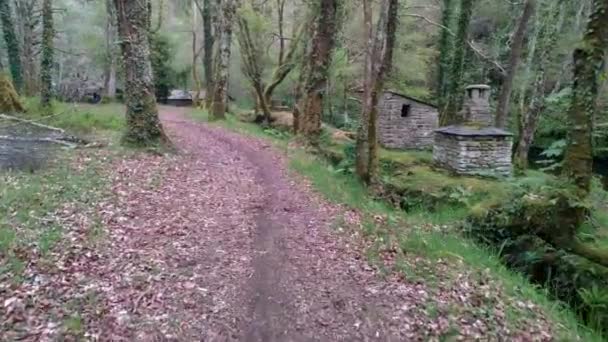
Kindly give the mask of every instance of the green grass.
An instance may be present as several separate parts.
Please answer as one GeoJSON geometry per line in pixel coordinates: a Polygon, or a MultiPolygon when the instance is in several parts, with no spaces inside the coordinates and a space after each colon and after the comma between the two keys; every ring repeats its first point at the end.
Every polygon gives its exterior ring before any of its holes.
{"type": "MultiPolygon", "coordinates": [[[[105,177],[101,170],[103,158],[91,157],[83,167],[77,167],[72,164],[73,156],[62,152],[47,168],[34,173],[11,171],[0,171],[0,279],[6,276],[18,281],[24,264],[28,262],[32,252],[44,258],[61,240],[64,232],[64,227],[61,220],[56,217],[56,211],[66,204],[72,203],[79,210],[85,210],[89,204],[101,195],[107,185],[105,177]]],[[[99,235],[100,228],[96,226],[94,235],[99,235]]]]}
{"type": "Polygon", "coordinates": [[[123,130],[125,126],[125,121],[124,116],[125,110],[124,105],[117,103],[102,104],[96,105],[75,103],[75,104],[53,101],[53,114],[46,114],[39,106],[39,99],[35,98],[26,98],[25,103],[27,111],[26,117],[44,124],[61,128],[73,134],[88,135],[112,132],[118,132],[123,130]]]}
{"type": "MultiPolygon", "coordinates": [[[[603,341],[603,337],[581,325],[575,314],[560,302],[551,300],[545,291],[533,285],[522,275],[506,268],[494,252],[480,246],[451,229],[449,225],[466,217],[470,209],[470,205],[440,205],[430,212],[423,207],[415,208],[408,213],[398,210],[382,201],[373,199],[365,188],[354,177],[336,171],[334,167],[301,150],[290,150],[291,167],[311,181],[316,190],[333,202],[357,209],[364,215],[363,233],[375,241],[367,253],[371,263],[378,263],[381,244],[390,242],[394,234],[398,240],[400,249],[408,255],[423,257],[427,262],[424,266],[417,265],[413,267],[401,260],[396,267],[407,276],[418,277],[427,283],[437,282],[437,271],[432,270],[434,263],[440,260],[451,262],[453,272],[471,272],[475,274],[487,274],[500,283],[503,294],[509,298],[506,316],[512,326],[525,327],[532,312],[517,306],[517,303],[530,301],[539,307],[552,324],[558,334],[558,340],[570,341],[579,338],[585,341],[603,341]],[[371,218],[379,215],[387,218],[387,227],[378,227],[371,218]]],[[[415,170],[397,181],[427,192],[453,187],[462,189],[476,195],[472,197],[479,203],[490,200],[500,200],[505,194],[504,183],[489,179],[452,177],[425,165],[429,160],[428,153],[403,154],[395,151],[383,151],[383,158],[393,158],[401,165],[410,165],[415,170]]],[[[260,127],[236,121],[233,116],[219,124],[239,132],[276,140],[260,127]]],[[[542,185],[547,179],[543,174],[531,173],[519,182],[542,185]]],[[[431,314],[436,311],[432,305],[428,307],[431,314]]],[[[193,114],[200,119],[206,119],[200,114],[193,114]]],[[[332,146],[338,153],[341,147],[332,146]]],[[[441,277],[451,277],[448,273],[441,277]]]]}

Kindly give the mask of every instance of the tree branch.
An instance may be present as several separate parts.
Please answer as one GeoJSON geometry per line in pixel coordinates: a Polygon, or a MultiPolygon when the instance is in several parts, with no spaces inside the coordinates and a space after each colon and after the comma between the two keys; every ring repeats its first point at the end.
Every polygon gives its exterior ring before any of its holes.
{"type": "MultiPolygon", "coordinates": [[[[496,61],[492,59],[476,47],[473,42],[467,40],[467,44],[472,51],[485,61],[491,64],[498,69],[503,76],[507,74],[503,66],[496,61]]],[[[443,25],[433,21],[425,16],[418,14],[411,14],[407,13],[402,15],[416,18],[421,19],[432,25],[436,26],[442,29],[447,31],[450,35],[455,36],[455,33],[447,27],[443,25]]]]}

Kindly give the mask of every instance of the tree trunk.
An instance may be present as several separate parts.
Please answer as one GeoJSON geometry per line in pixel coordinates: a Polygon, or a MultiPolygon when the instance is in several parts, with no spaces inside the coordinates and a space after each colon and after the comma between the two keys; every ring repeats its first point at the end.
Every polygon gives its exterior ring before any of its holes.
{"type": "Polygon", "coordinates": [[[461,12],[458,21],[458,28],[455,40],[451,69],[448,79],[448,86],[446,94],[447,102],[440,114],[439,125],[444,126],[459,123],[463,120],[458,117],[458,113],[460,105],[460,101],[462,90],[462,85],[464,70],[465,55],[467,50],[467,41],[474,0],[461,0],[461,12]]]}
{"type": "Polygon", "coordinates": [[[192,64],[191,68],[195,94],[192,100],[195,107],[199,106],[201,87],[201,83],[200,78],[198,73],[197,62],[199,54],[197,47],[197,22],[198,24],[196,5],[197,4],[195,0],[192,0],[192,50],[192,64]]]}
{"type": "Polygon", "coordinates": [[[596,104],[600,74],[603,69],[606,58],[606,51],[608,44],[608,0],[593,0],[593,8],[582,43],[573,53],[574,61],[574,80],[572,90],[572,98],[569,113],[570,126],[569,143],[566,150],[564,166],[565,175],[573,181],[579,188],[581,199],[589,193],[592,176],[592,126],[596,111],[596,104]]]}
{"type": "Polygon", "coordinates": [[[205,107],[210,108],[213,90],[213,52],[214,38],[212,33],[211,10],[211,0],[203,0],[203,4],[201,14],[203,22],[204,40],[203,64],[205,79],[204,78],[205,86],[205,107]]]}
{"type": "Polygon", "coordinates": [[[139,1],[125,0],[114,0],[117,15],[121,49],[124,63],[125,81],[125,94],[127,130],[124,139],[125,143],[141,146],[146,146],[169,142],[164,133],[158,114],[154,92],[154,82],[152,68],[150,60],[149,33],[149,7],[144,3],[139,1]]]}
{"type": "Polygon", "coordinates": [[[528,23],[535,9],[535,0],[526,0],[522,14],[520,19],[512,42],[509,60],[509,64],[507,70],[498,99],[498,103],[496,113],[496,127],[503,128],[505,127],[509,113],[509,106],[513,85],[514,78],[521,60],[522,49],[524,40],[527,30],[528,23]]]}
{"type": "Polygon", "coordinates": [[[236,10],[234,0],[223,0],[222,5],[220,24],[221,31],[219,40],[218,61],[212,107],[211,115],[213,119],[225,119],[227,104],[227,93],[229,77],[229,68],[231,52],[232,34],[232,23],[234,19],[236,10]]]}
{"type": "MultiPolygon", "coordinates": [[[[520,173],[528,169],[528,158],[529,150],[532,145],[540,117],[545,108],[546,102],[546,71],[551,61],[552,52],[556,46],[557,40],[561,27],[550,21],[545,21],[538,29],[535,46],[536,51],[533,56],[529,59],[536,77],[532,87],[528,108],[522,108],[519,119],[518,126],[519,137],[516,147],[514,157],[516,171],[520,173]]],[[[556,16],[560,17],[558,24],[564,14],[563,5],[554,4],[538,14],[544,17],[551,18],[556,16]]],[[[519,96],[525,96],[524,93],[519,96]]]]}
{"type": "Polygon", "coordinates": [[[338,13],[341,0],[319,0],[319,5],[317,11],[317,17],[311,42],[311,49],[308,58],[308,63],[306,80],[303,93],[301,117],[299,119],[298,133],[303,135],[310,143],[314,144],[318,143],[318,138],[321,132],[321,118],[323,107],[323,93],[325,90],[332,54],[335,44],[336,35],[338,30],[338,13]]]}
{"type": "Polygon", "coordinates": [[[444,26],[441,30],[439,45],[439,58],[436,90],[436,95],[438,102],[439,108],[443,108],[445,104],[446,88],[446,75],[450,65],[450,60],[452,40],[450,33],[448,30],[451,26],[453,14],[453,4],[452,0],[443,0],[442,24],[444,26]]]}
{"type": "Polygon", "coordinates": [[[284,16],[285,0],[277,0],[277,13],[279,41],[278,65],[282,65],[284,60],[285,48],[284,25],[283,26],[284,20],[284,16]]]}
{"type": "Polygon", "coordinates": [[[53,15],[52,0],[43,0],[42,14],[43,26],[42,39],[40,73],[40,90],[41,106],[44,108],[50,109],[53,91],[52,84],[52,75],[54,60],[54,46],[53,41],[55,32],[53,22],[53,15]]]}
{"type": "Polygon", "coordinates": [[[116,18],[112,2],[111,0],[106,0],[107,21],[105,30],[106,40],[106,62],[104,74],[104,94],[106,97],[113,98],[116,96],[116,60],[115,56],[114,43],[116,36],[116,18]]]}
{"type": "Polygon", "coordinates": [[[19,34],[22,38],[22,48],[21,52],[22,56],[22,70],[24,82],[24,92],[26,96],[34,96],[38,95],[38,89],[39,79],[38,72],[39,66],[36,62],[37,51],[36,48],[39,37],[37,30],[40,22],[38,13],[35,7],[37,1],[31,0],[26,1],[20,1],[16,2],[16,11],[18,20],[15,22],[18,24],[19,34]]]}
{"type": "Polygon", "coordinates": [[[383,91],[385,76],[391,71],[393,54],[396,37],[396,32],[398,12],[398,0],[383,0],[381,7],[381,11],[373,44],[372,54],[369,59],[368,63],[367,72],[369,72],[369,91],[366,90],[366,97],[364,111],[367,112],[363,117],[367,117],[368,121],[360,124],[368,126],[367,141],[368,150],[366,155],[357,155],[357,172],[359,176],[365,183],[370,184],[375,180],[378,166],[378,142],[377,135],[378,105],[379,99],[383,91]],[[367,157],[367,170],[359,170],[360,159],[367,157]]]}
{"type": "MultiPolygon", "coordinates": [[[[243,8],[243,10],[252,12],[248,13],[239,13],[237,21],[238,25],[237,38],[239,43],[241,54],[242,68],[243,72],[251,84],[255,92],[256,99],[256,123],[270,124],[271,120],[271,114],[269,104],[264,96],[263,71],[262,59],[264,55],[263,46],[262,42],[254,39],[258,38],[251,34],[248,20],[249,16],[256,16],[258,20],[262,17],[257,8],[243,8]],[[257,110],[261,110],[262,115],[257,114],[257,110]]],[[[262,35],[258,31],[257,36],[262,35]]]]}
{"type": "Polygon", "coordinates": [[[363,15],[365,30],[367,38],[367,42],[365,51],[364,80],[362,107],[358,129],[356,143],[356,157],[355,166],[356,172],[359,178],[367,182],[369,179],[369,134],[370,110],[373,106],[372,90],[373,84],[372,76],[374,65],[374,44],[373,17],[371,0],[363,0],[363,15]]]}
{"type": "Polygon", "coordinates": [[[9,4],[9,0],[0,0],[0,19],[8,53],[9,67],[15,89],[20,93],[23,89],[23,78],[21,56],[21,49],[18,41],[12,16],[12,12],[9,4]]]}

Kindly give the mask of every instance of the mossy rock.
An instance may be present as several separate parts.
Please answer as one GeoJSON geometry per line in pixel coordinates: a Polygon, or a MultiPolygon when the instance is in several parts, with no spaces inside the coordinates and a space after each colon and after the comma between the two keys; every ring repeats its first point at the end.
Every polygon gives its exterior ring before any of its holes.
{"type": "Polygon", "coordinates": [[[14,87],[9,77],[4,74],[0,74],[0,113],[4,113],[7,114],[19,112],[24,112],[24,108],[14,87]]]}

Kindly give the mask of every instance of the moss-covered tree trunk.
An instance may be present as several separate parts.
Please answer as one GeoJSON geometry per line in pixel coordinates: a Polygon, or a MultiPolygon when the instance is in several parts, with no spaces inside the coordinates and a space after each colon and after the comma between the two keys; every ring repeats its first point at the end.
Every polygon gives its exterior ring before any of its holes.
{"type": "Polygon", "coordinates": [[[8,53],[9,67],[14,86],[18,92],[21,92],[23,87],[23,80],[21,56],[21,48],[16,33],[9,0],[0,0],[0,19],[8,53]]]}
{"type": "Polygon", "coordinates": [[[579,188],[581,197],[586,196],[589,191],[592,177],[592,130],[593,122],[596,112],[596,102],[598,93],[600,74],[604,67],[608,45],[608,0],[594,0],[591,14],[583,40],[580,45],[573,53],[574,68],[571,105],[568,114],[570,122],[569,141],[566,151],[564,165],[564,172],[579,188]]]}
{"type": "Polygon", "coordinates": [[[201,14],[203,22],[204,43],[203,60],[205,91],[205,107],[210,108],[212,96],[211,95],[213,91],[213,52],[214,38],[212,30],[211,0],[203,0],[203,4],[201,10],[201,14]]]}
{"type": "Polygon", "coordinates": [[[114,0],[117,15],[119,36],[124,66],[125,94],[127,129],[123,139],[125,143],[141,146],[148,146],[168,142],[163,130],[158,114],[156,103],[153,74],[150,59],[149,32],[149,7],[145,1],[119,0],[114,0]]]}
{"type": "MultiPolygon", "coordinates": [[[[249,18],[260,19],[261,15],[255,7],[244,7],[239,10],[237,17],[238,29],[236,36],[240,47],[242,67],[243,72],[251,84],[255,92],[256,102],[256,111],[261,111],[261,115],[256,113],[256,122],[266,124],[270,124],[271,120],[270,104],[268,103],[264,94],[264,90],[263,75],[264,71],[262,58],[264,57],[264,46],[257,36],[253,36],[257,33],[251,33],[249,22],[249,18]]],[[[262,33],[257,32],[258,36],[262,33]]]]}
{"type": "Polygon", "coordinates": [[[39,1],[15,1],[16,18],[20,18],[15,23],[19,26],[20,37],[22,41],[21,52],[22,70],[24,82],[24,89],[23,93],[27,96],[34,96],[39,95],[39,80],[38,47],[40,40],[39,26],[40,22],[39,1]]]}
{"type": "Polygon", "coordinates": [[[521,60],[522,51],[524,40],[526,34],[529,21],[535,9],[536,1],[534,0],[526,0],[517,28],[512,40],[508,66],[504,80],[498,97],[498,101],[495,118],[497,127],[502,128],[506,126],[507,120],[509,113],[509,108],[515,75],[521,60]]]}
{"type": "Polygon", "coordinates": [[[359,178],[366,182],[369,181],[369,135],[370,109],[374,105],[368,101],[373,101],[372,95],[373,85],[373,75],[374,61],[375,43],[373,25],[373,13],[371,0],[363,0],[363,19],[367,41],[365,49],[364,74],[364,84],[361,115],[360,115],[356,141],[356,152],[355,169],[359,178]]]}
{"type": "MultiPolygon", "coordinates": [[[[383,91],[385,78],[392,68],[393,53],[396,39],[396,32],[398,12],[398,0],[383,0],[381,4],[380,14],[377,25],[376,33],[373,42],[372,54],[367,58],[369,65],[367,69],[369,73],[369,90],[365,90],[364,109],[365,114],[361,116],[367,118],[367,122],[362,122],[361,125],[367,125],[367,142],[368,150],[365,155],[357,154],[357,174],[364,182],[369,183],[373,182],[376,176],[378,165],[378,140],[377,136],[378,104],[383,91]],[[367,165],[367,169],[363,170],[358,167],[363,164],[367,165]],[[365,164],[359,160],[363,158],[368,158],[365,164]]],[[[359,141],[361,134],[358,137],[357,146],[362,145],[359,141]]]]}
{"type": "Polygon", "coordinates": [[[301,103],[301,112],[298,121],[298,133],[306,137],[309,143],[316,144],[321,131],[321,118],[323,107],[323,97],[326,87],[331,59],[339,26],[339,22],[338,13],[340,4],[342,0],[319,0],[316,6],[317,16],[314,26],[311,43],[311,48],[307,57],[308,61],[306,78],[303,89],[303,97],[301,103]]]}
{"type": "Polygon", "coordinates": [[[446,78],[447,72],[450,66],[451,48],[453,41],[449,29],[451,25],[453,17],[453,0],[443,0],[442,17],[442,24],[443,28],[441,30],[439,44],[439,59],[437,75],[436,95],[439,108],[443,108],[445,105],[445,101],[447,81],[446,78]]]}
{"type": "Polygon", "coordinates": [[[461,0],[461,6],[458,22],[458,27],[453,48],[453,55],[449,74],[447,78],[446,103],[440,114],[439,122],[441,126],[459,123],[461,120],[458,115],[463,84],[464,66],[467,47],[467,42],[471,16],[472,15],[474,0],[461,0]]]}
{"type": "Polygon", "coordinates": [[[211,111],[211,117],[214,119],[225,119],[228,95],[227,97],[229,74],[229,69],[231,53],[232,35],[232,27],[236,9],[234,0],[224,0],[221,5],[220,24],[220,37],[218,43],[218,60],[215,80],[212,106],[211,111]]]}
{"type": "Polygon", "coordinates": [[[54,43],[53,43],[55,31],[54,29],[53,16],[52,0],[43,0],[42,11],[42,24],[43,28],[42,35],[41,51],[40,74],[40,96],[41,106],[44,108],[50,109],[53,91],[52,82],[52,76],[54,60],[54,43]]]}

